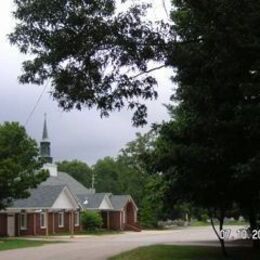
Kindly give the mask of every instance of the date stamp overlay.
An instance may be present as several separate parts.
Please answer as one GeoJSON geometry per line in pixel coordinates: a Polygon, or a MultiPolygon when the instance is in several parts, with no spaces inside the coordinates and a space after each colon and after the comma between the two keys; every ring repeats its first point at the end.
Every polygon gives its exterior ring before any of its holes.
{"type": "Polygon", "coordinates": [[[220,238],[224,240],[242,240],[249,239],[256,240],[260,240],[260,230],[251,230],[248,228],[241,228],[236,230],[228,229],[222,229],[219,233],[220,238]]]}

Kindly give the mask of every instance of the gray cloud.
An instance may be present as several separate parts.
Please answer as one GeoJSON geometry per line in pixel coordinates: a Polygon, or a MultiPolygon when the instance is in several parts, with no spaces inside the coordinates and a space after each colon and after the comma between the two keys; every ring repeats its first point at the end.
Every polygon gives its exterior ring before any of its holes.
{"type": "MultiPolygon", "coordinates": [[[[132,127],[131,120],[132,112],[124,110],[118,113],[113,113],[109,118],[101,119],[98,112],[94,110],[73,111],[68,113],[63,112],[52,99],[48,93],[44,94],[35,112],[31,118],[26,128],[29,134],[34,138],[39,141],[41,137],[43,124],[43,115],[46,111],[48,115],[48,125],[50,138],[52,142],[52,153],[56,160],[73,159],[79,159],[85,161],[90,164],[94,163],[105,156],[115,156],[122,147],[128,142],[134,139],[136,132],[146,132],[149,128],[151,123],[163,120],[168,119],[168,113],[161,103],[169,103],[169,98],[172,91],[172,84],[169,79],[172,74],[171,70],[163,70],[155,72],[159,82],[159,100],[151,102],[146,102],[149,110],[149,124],[143,128],[136,128],[132,127]]],[[[42,91],[43,87],[28,85],[19,85],[17,78],[21,71],[21,64],[25,57],[19,53],[17,49],[11,46],[8,41],[6,35],[11,32],[14,22],[11,16],[11,11],[13,7],[12,1],[2,1],[0,5],[0,24],[1,22],[0,34],[0,122],[9,121],[17,121],[24,125],[26,120],[42,91]]],[[[158,9],[161,5],[156,6],[156,14],[159,15],[158,9]]],[[[165,15],[164,10],[160,9],[161,14],[165,15]]]]}

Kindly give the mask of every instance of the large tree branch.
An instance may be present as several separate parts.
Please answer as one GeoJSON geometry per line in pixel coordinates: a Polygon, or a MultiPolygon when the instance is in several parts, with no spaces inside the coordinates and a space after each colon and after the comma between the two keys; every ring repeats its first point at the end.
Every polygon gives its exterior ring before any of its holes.
{"type": "Polygon", "coordinates": [[[159,70],[165,67],[166,67],[165,63],[164,65],[159,66],[151,69],[144,72],[142,72],[130,78],[130,79],[134,79],[143,75],[148,74],[154,71],[159,70]]]}

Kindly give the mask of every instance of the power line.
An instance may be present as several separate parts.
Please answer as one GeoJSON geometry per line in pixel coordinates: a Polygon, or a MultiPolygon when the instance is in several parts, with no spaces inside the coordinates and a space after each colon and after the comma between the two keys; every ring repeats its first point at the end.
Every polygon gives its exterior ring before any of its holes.
{"type": "Polygon", "coordinates": [[[169,14],[167,8],[165,0],[162,0],[162,5],[167,17],[168,18],[169,18],[169,14]]]}
{"type": "Polygon", "coordinates": [[[25,126],[27,126],[30,120],[38,106],[47,88],[49,84],[49,80],[48,80],[43,89],[40,95],[37,100],[35,105],[34,106],[27,119],[25,123],[25,126]]]}

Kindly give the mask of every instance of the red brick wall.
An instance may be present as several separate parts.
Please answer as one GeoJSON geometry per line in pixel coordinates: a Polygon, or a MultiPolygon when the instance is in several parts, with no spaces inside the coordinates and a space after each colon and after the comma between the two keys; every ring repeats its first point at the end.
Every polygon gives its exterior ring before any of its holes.
{"type": "Polygon", "coordinates": [[[0,214],[0,236],[7,236],[7,215],[5,214],[0,214]]]}
{"type": "Polygon", "coordinates": [[[134,215],[135,217],[135,210],[136,210],[132,202],[128,202],[128,203],[125,208],[126,218],[126,223],[129,224],[134,224],[135,222],[134,215]]]}
{"type": "MultiPolygon", "coordinates": [[[[25,230],[20,230],[20,235],[23,236],[30,236],[34,235],[34,215],[33,213],[29,213],[25,215],[27,215],[27,229],[25,230]]],[[[17,219],[20,217],[17,213],[16,215],[16,234],[19,234],[18,227],[18,223],[20,223],[20,220],[17,219]]]]}
{"type": "Polygon", "coordinates": [[[120,230],[120,213],[122,213],[118,211],[116,212],[112,212],[108,213],[110,214],[110,229],[119,230],[120,230]]]}
{"type": "MultiPolygon", "coordinates": [[[[41,228],[40,225],[40,213],[27,213],[27,229],[25,230],[21,230],[20,227],[20,216],[17,212],[17,214],[15,214],[15,232],[16,236],[31,236],[36,235],[45,236],[46,234],[46,228],[41,228]]],[[[58,214],[57,212],[55,213],[52,212],[48,213],[48,229],[49,235],[55,234],[58,233],[69,233],[71,232],[71,228],[70,223],[72,217],[70,212],[64,212],[64,227],[58,227],[58,214]],[[53,219],[54,221],[54,231],[53,228],[53,219]]],[[[0,236],[7,236],[7,214],[0,214],[0,236]]],[[[81,231],[81,226],[75,226],[75,223],[73,223],[74,227],[74,232],[76,233],[81,231]]],[[[74,222],[75,220],[75,214],[74,216],[74,222]]]]}

